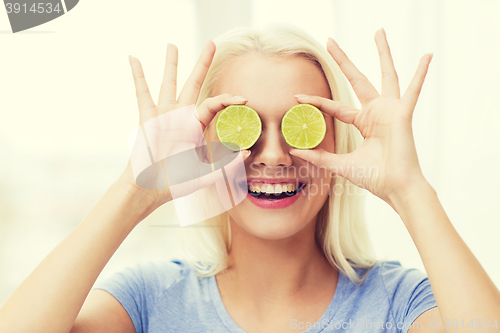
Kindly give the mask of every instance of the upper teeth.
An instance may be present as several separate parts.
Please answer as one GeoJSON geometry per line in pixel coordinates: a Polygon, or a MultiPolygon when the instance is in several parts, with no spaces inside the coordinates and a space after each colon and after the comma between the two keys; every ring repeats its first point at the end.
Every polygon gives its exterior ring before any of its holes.
{"type": "Polygon", "coordinates": [[[251,184],[250,183],[249,188],[251,192],[261,193],[274,194],[280,194],[284,192],[293,192],[297,189],[295,184],[251,184]]]}

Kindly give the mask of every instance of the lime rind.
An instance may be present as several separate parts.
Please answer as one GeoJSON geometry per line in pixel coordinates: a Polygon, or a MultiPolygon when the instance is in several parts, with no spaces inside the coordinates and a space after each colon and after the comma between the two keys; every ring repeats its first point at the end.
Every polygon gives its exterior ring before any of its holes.
{"type": "Polygon", "coordinates": [[[289,110],[287,112],[282,119],[281,128],[282,134],[286,142],[291,146],[298,149],[312,149],[318,146],[324,138],[326,133],[326,123],[323,115],[318,108],[310,104],[302,103],[304,104],[297,104],[289,110]]]}
{"type": "Polygon", "coordinates": [[[227,148],[233,151],[237,151],[247,149],[254,145],[260,136],[262,129],[262,124],[260,118],[255,110],[245,105],[231,105],[222,110],[219,114],[216,121],[216,133],[221,143],[227,148]]]}

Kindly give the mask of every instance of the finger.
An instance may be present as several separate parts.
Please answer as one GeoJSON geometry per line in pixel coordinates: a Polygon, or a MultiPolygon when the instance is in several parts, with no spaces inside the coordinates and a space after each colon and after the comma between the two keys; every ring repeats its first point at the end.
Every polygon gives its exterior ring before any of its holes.
{"type": "Polygon", "coordinates": [[[407,106],[407,108],[413,112],[419,96],[425,77],[427,73],[429,64],[432,59],[433,54],[425,54],[420,60],[417,70],[408,87],[402,98],[402,103],[407,106]]]}
{"type": "Polygon", "coordinates": [[[205,46],[201,54],[199,59],[194,68],[193,71],[187,80],[179,96],[178,103],[182,105],[187,105],[196,104],[199,94],[200,90],[210,66],[214,56],[215,52],[215,45],[213,41],[209,40],[205,46]]]}
{"type": "Polygon", "coordinates": [[[371,83],[368,80],[355,66],[332,38],[328,38],[327,48],[328,52],[329,52],[349,81],[362,105],[365,104],[379,97],[378,93],[371,83]]]}
{"type": "Polygon", "coordinates": [[[383,28],[376,32],[375,39],[379,55],[382,74],[382,86],[381,95],[395,98],[400,100],[400,92],[398,78],[394,65],[389,46],[387,40],[386,34],[383,28]]]}
{"type": "Polygon", "coordinates": [[[158,102],[158,106],[162,106],[168,104],[175,104],[177,100],[176,96],[177,92],[177,78],[178,56],[178,50],[176,46],[169,43],[167,46],[167,51],[165,69],[158,102]]]}
{"type": "Polygon", "coordinates": [[[352,155],[352,153],[344,154],[336,154],[328,152],[321,148],[317,148],[312,149],[308,150],[294,149],[295,148],[290,149],[290,154],[297,157],[307,161],[316,166],[325,168],[336,174],[346,178],[348,171],[347,167],[349,159],[352,155]]]}
{"type": "Polygon", "coordinates": [[[215,97],[207,98],[197,109],[198,118],[202,124],[203,130],[208,126],[216,114],[227,106],[235,104],[245,104],[247,101],[247,99],[243,97],[230,95],[231,94],[223,94],[215,97]]]}
{"type": "Polygon", "coordinates": [[[129,56],[129,60],[132,70],[135,85],[140,115],[140,123],[142,124],[146,121],[155,117],[156,117],[155,104],[152,99],[144,74],[140,61],[136,57],[129,56]]]}
{"type": "Polygon", "coordinates": [[[329,99],[318,96],[313,96],[300,94],[295,96],[299,103],[306,103],[311,104],[317,107],[321,110],[329,114],[335,118],[345,123],[349,124],[353,124],[357,115],[358,115],[360,111],[354,107],[350,106],[338,101],[334,101],[329,99]]]}

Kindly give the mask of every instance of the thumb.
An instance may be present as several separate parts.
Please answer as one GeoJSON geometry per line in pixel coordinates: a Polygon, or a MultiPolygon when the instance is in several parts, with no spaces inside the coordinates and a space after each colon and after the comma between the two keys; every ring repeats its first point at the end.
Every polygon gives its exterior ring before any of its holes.
{"type": "Polygon", "coordinates": [[[321,148],[317,148],[306,150],[300,149],[296,149],[292,148],[289,153],[294,156],[298,157],[318,167],[322,168],[326,168],[334,174],[346,178],[348,172],[347,168],[349,159],[353,153],[343,154],[337,154],[328,152],[321,148]]]}

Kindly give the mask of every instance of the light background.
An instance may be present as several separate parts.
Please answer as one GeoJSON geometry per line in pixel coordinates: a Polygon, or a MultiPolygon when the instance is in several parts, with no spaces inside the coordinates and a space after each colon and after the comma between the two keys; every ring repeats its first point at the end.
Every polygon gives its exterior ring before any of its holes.
{"type": "MultiPolygon", "coordinates": [[[[141,60],[153,98],[157,100],[163,72],[167,42],[179,47],[179,83],[182,87],[207,39],[238,25],[262,26],[273,21],[285,21],[299,25],[324,45],[328,36],[335,38],[354,63],[379,90],[380,86],[379,60],[373,36],[377,29],[385,27],[403,93],[413,76],[419,59],[424,53],[435,52],[414,116],[413,125],[419,159],[425,176],[437,191],[441,202],[453,224],[495,283],[500,288],[499,244],[500,224],[500,143],[500,110],[497,103],[500,92],[500,20],[500,0],[461,1],[417,0],[408,1],[332,0],[286,1],[252,0],[119,0],[84,0],[67,14],[55,20],[23,32],[11,34],[6,12],[0,12],[0,306],[48,253],[71,232],[88,213],[123,170],[128,159],[127,138],[138,122],[137,104],[128,57],[129,53],[141,60]]],[[[170,206],[163,206],[138,225],[113,256],[99,277],[101,279],[122,268],[140,261],[162,259],[175,253],[181,229],[176,221],[169,218],[170,206]],[[173,226],[160,228],[151,226],[159,223],[173,226]]],[[[381,200],[368,194],[366,211],[368,225],[378,257],[401,261],[403,266],[424,269],[417,250],[397,213],[381,200]]]]}

